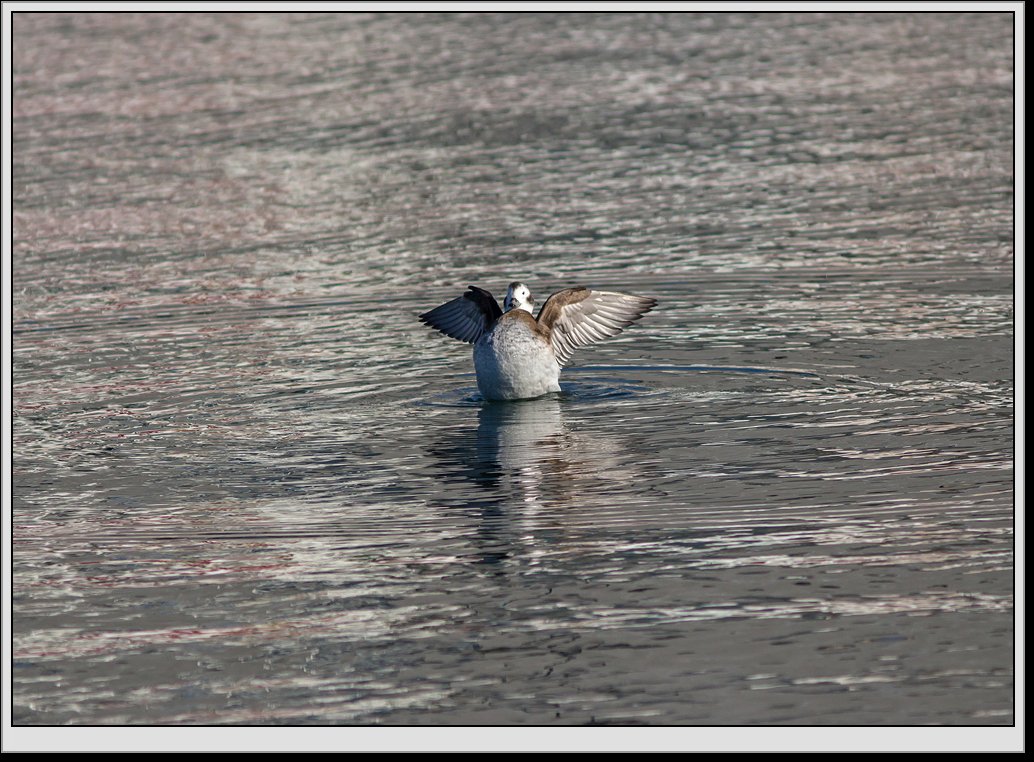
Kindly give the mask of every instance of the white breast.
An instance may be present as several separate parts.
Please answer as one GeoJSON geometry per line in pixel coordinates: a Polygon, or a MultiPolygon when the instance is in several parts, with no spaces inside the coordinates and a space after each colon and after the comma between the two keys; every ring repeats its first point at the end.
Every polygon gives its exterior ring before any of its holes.
{"type": "Polygon", "coordinates": [[[475,343],[473,354],[478,386],[483,397],[490,400],[504,400],[532,398],[560,390],[558,381],[560,368],[550,346],[533,329],[520,319],[507,315],[498,321],[494,329],[475,343]]]}

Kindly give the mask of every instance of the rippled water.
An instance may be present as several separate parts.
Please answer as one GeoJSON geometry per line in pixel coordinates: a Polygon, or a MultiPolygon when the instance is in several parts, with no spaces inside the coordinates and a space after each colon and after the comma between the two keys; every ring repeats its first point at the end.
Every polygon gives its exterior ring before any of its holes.
{"type": "Polygon", "coordinates": [[[1013,723],[1013,18],[1008,14],[532,15],[14,14],[13,652],[15,724],[1007,725],[1013,723]],[[518,277],[540,296],[576,283],[655,296],[661,305],[619,338],[578,354],[557,396],[517,403],[482,403],[466,348],[422,327],[415,316],[477,283],[499,295],[518,277]]]}

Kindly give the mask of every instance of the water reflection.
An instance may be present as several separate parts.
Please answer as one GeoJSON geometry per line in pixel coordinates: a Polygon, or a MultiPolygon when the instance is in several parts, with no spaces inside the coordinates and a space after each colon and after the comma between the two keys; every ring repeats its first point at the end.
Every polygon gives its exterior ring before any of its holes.
{"type": "Polygon", "coordinates": [[[533,400],[485,404],[478,410],[477,425],[447,431],[429,451],[449,499],[450,509],[462,512],[475,524],[481,559],[494,562],[541,551],[560,552],[596,522],[602,485],[611,499],[620,493],[632,502],[628,487],[638,481],[636,460],[622,454],[639,450],[623,441],[617,429],[584,431],[580,422],[573,424],[568,419],[575,414],[572,400],[561,394],[533,400]]]}
{"type": "Polygon", "coordinates": [[[478,410],[476,427],[452,429],[430,450],[444,481],[465,485],[460,493],[461,507],[476,522],[482,561],[494,563],[508,557],[541,517],[546,506],[553,509],[570,505],[573,499],[572,474],[585,466],[572,456],[574,439],[565,426],[561,402],[555,395],[539,399],[485,404],[478,410]]]}

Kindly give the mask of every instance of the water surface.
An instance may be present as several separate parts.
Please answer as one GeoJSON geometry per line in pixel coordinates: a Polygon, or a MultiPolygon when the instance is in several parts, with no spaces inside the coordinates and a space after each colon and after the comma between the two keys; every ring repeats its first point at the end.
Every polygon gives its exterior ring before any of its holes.
{"type": "Polygon", "coordinates": [[[580,725],[1008,725],[1013,723],[1013,28],[1010,14],[676,14],[670,15],[14,14],[13,647],[15,725],[447,724],[580,725]],[[578,283],[656,297],[660,306],[621,337],[578,354],[557,395],[511,404],[485,404],[476,392],[468,348],[423,327],[415,316],[477,284],[499,295],[518,277],[538,296],[578,283]]]}

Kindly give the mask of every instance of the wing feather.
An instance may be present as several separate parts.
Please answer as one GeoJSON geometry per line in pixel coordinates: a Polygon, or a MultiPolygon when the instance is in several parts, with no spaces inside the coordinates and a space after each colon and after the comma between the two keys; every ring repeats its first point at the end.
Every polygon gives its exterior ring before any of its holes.
{"type": "Polygon", "coordinates": [[[419,316],[420,321],[450,337],[469,343],[475,343],[494,323],[503,312],[492,295],[488,291],[470,285],[464,294],[419,316]]]}
{"type": "Polygon", "coordinates": [[[652,298],[613,292],[600,291],[579,287],[560,291],[550,296],[544,304],[537,318],[538,322],[549,330],[554,352],[560,365],[564,366],[569,362],[575,350],[619,334],[626,328],[656,306],[657,301],[652,298]]]}

